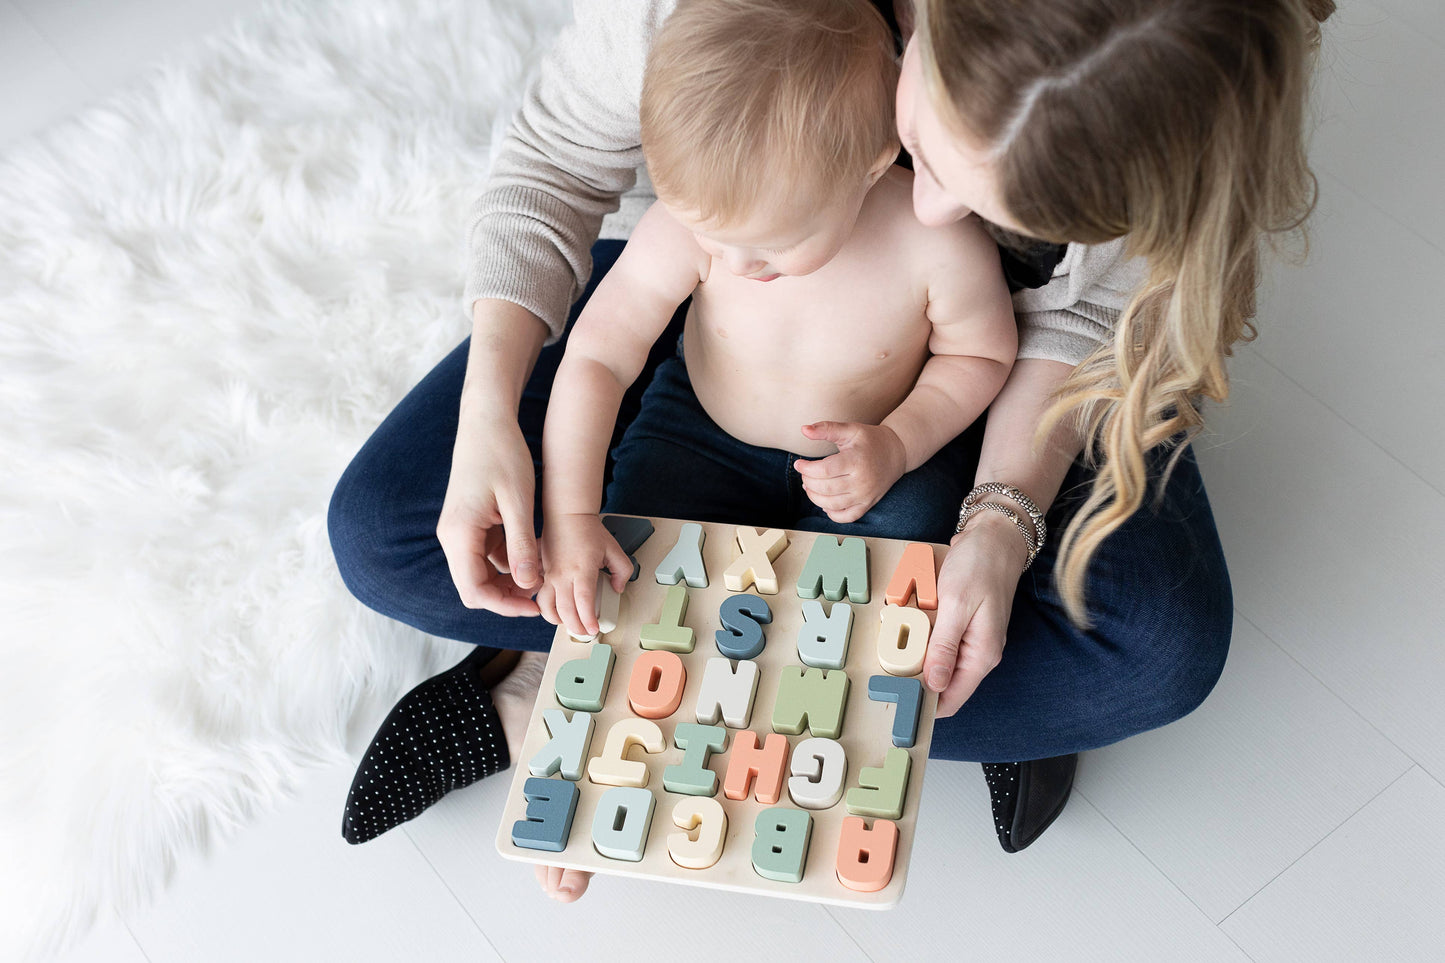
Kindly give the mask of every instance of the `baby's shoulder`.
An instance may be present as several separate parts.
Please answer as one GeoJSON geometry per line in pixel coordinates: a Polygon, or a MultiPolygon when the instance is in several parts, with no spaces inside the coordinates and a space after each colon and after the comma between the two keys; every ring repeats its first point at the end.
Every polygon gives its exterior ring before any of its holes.
{"type": "Polygon", "coordinates": [[[914,266],[928,271],[943,265],[956,272],[962,266],[975,264],[991,270],[998,270],[997,246],[975,216],[942,225],[932,226],[922,224],[915,215],[912,202],[914,172],[895,165],[879,181],[869,195],[871,230],[875,237],[887,237],[890,249],[914,266]]]}

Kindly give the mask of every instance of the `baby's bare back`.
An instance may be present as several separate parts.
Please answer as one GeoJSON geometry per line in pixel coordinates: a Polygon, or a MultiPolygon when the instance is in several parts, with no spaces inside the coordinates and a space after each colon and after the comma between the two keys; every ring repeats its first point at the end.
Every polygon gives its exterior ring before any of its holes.
{"type": "Polygon", "coordinates": [[[685,356],[691,380],[702,406],[725,431],[747,443],[818,458],[836,450],[830,443],[806,440],[800,426],[821,421],[879,423],[910,393],[929,354],[928,283],[920,245],[925,230],[914,221],[905,178],[888,176],[871,191],[850,240],[833,260],[811,275],[764,282],[734,276],[719,264],[694,294],[685,334],[685,356]]]}

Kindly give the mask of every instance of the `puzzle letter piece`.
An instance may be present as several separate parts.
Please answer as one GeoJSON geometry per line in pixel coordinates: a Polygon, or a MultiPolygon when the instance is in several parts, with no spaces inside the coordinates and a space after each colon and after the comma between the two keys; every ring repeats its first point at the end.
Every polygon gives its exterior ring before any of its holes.
{"type": "Polygon", "coordinates": [[[755,823],[755,838],[751,853],[752,864],[755,871],[764,878],[796,884],[802,880],[812,829],[812,816],[801,810],[773,808],[760,812],[755,823]]]}
{"type": "Polygon", "coordinates": [[[855,891],[869,893],[881,891],[890,882],[893,869],[899,836],[897,825],[890,820],[877,819],[871,829],[866,828],[862,817],[851,816],[843,818],[835,866],[836,874],[842,885],[855,891]]]}
{"type": "Polygon", "coordinates": [[[618,543],[624,553],[632,557],[654,532],[654,527],[651,521],[644,517],[634,517],[615,515],[603,515],[601,519],[605,527],[618,543]]]}
{"type": "Polygon", "coordinates": [[[655,571],[655,579],[659,584],[676,585],[681,579],[694,588],[705,588],[709,585],[701,551],[705,536],[704,530],[700,524],[688,522],[682,525],[676,542],[665,558],[659,563],[655,571]]]}
{"type": "Polygon", "coordinates": [[[859,787],[848,790],[846,798],[846,809],[853,814],[895,820],[901,817],[911,764],[911,757],[906,749],[892,747],[887,750],[883,768],[863,767],[859,774],[859,787]]]}
{"type": "Polygon", "coordinates": [[[628,760],[627,755],[633,745],[641,745],[646,753],[657,753],[663,751],[665,744],[661,731],[657,724],[647,719],[625,717],[615,722],[610,729],[601,754],[588,762],[587,773],[591,782],[602,785],[639,788],[647,786],[649,774],[646,764],[639,760],[628,760]]]}
{"type": "Polygon", "coordinates": [[[640,644],[643,649],[691,653],[695,646],[694,631],[682,624],[688,609],[689,598],[686,588],[679,584],[674,584],[667,591],[658,623],[644,624],[639,631],[640,644]]]}
{"type": "Polygon", "coordinates": [[[529,773],[537,777],[550,776],[560,771],[563,778],[570,781],[581,780],[583,763],[594,731],[595,717],[589,712],[575,711],[570,721],[561,709],[545,709],[542,715],[550,740],[528,762],[529,773]]]}
{"type": "Polygon", "coordinates": [[[761,533],[751,527],[741,526],[736,529],[737,543],[741,553],[724,572],[724,584],[728,591],[741,593],[751,585],[761,594],[776,595],[779,591],[778,580],[771,564],[789,544],[786,534],[777,528],[761,533]]]}
{"type": "Polygon", "coordinates": [[[728,820],[724,807],[714,799],[698,797],[680,800],[673,809],[673,823],[685,832],[670,834],[667,838],[668,855],[679,867],[696,870],[706,869],[716,864],[722,854],[727,833],[728,820]]]}
{"type": "Polygon", "coordinates": [[[634,664],[628,688],[629,705],[634,713],[646,719],[663,719],[676,711],[680,704],[686,680],[686,672],[682,660],[674,653],[667,651],[649,651],[639,656],[634,664]]]}
{"type": "MultiPolygon", "coordinates": [[[[620,594],[612,588],[610,575],[606,570],[599,572],[594,596],[597,601],[596,613],[600,635],[615,631],[620,611],[620,594]]],[[[574,641],[583,642],[594,642],[599,635],[577,636],[569,633],[569,637],[574,641]]]]}
{"type": "Polygon", "coordinates": [[[565,662],[559,669],[553,683],[558,702],[567,708],[589,712],[599,712],[604,702],[616,654],[610,644],[598,642],[591,645],[587,656],[565,662]]]}
{"type": "Polygon", "coordinates": [[[523,783],[523,794],[526,801],[525,818],[515,821],[511,834],[513,844],[517,847],[558,853],[565,849],[573,821],[580,792],[575,783],[561,780],[530,777],[523,783]]]}
{"type": "Polygon", "coordinates": [[[892,676],[875,675],[870,677],[868,687],[868,696],[870,700],[897,704],[891,736],[892,745],[903,748],[911,748],[915,744],[922,703],[922,683],[916,678],[899,678],[892,676]]]}
{"type": "Polygon", "coordinates": [[[775,732],[797,735],[807,728],[813,736],[837,739],[841,734],[850,680],[843,670],[804,669],[798,666],[785,666],[781,671],[771,725],[775,732]]]}
{"type": "Polygon", "coordinates": [[[918,609],[936,610],[938,606],[936,575],[933,550],[930,545],[921,543],[909,543],[905,548],[886,590],[885,597],[887,603],[902,606],[908,603],[910,596],[916,597],[918,609]]]}
{"type": "Polygon", "coordinates": [[[724,781],[724,795],[733,800],[747,800],[752,783],[756,778],[755,799],[766,805],[772,805],[780,799],[787,762],[788,744],[785,735],[769,733],[763,746],[759,747],[756,734],[749,730],[735,734],[724,781]]]}
{"type": "Polygon", "coordinates": [[[716,725],[720,718],[731,728],[745,728],[749,725],[751,713],[758,686],[759,668],[755,662],[745,660],[737,662],[736,669],[727,658],[708,658],[695,706],[695,717],[700,724],[716,725]]]}
{"type": "Polygon", "coordinates": [[[719,616],[724,629],[715,631],[715,642],[720,655],[730,659],[754,659],[763,651],[766,641],[762,625],[771,623],[773,616],[767,602],[755,595],[746,594],[728,596],[720,606],[719,616]]]}
{"type": "Polygon", "coordinates": [[[689,723],[678,723],[674,730],[673,741],[677,747],[685,750],[681,765],[667,766],[663,773],[664,788],[670,792],[711,797],[716,794],[718,779],[716,773],[706,767],[709,753],[721,753],[726,745],[726,729],[713,725],[700,725],[689,723]]]}
{"type": "Polygon", "coordinates": [[[655,805],[654,794],[643,788],[620,787],[610,789],[603,793],[594,816],[591,833],[594,847],[599,854],[610,859],[637,862],[642,859],[655,805]]]}
{"type": "Polygon", "coordinates": [[[924,664],[931,627],[928,616],[919,609],[886,604],[880,614],[880,626],[877,643],[877,655],[880,666],[888,673],[895,676],[914,676],[920,672],[924,664]]]}
{"type": "Polygon", "coordinates": [[[813,598],[801,602],[801,610],[804,621],[798,630],[797,649],[800,660],[806,665],[826,669],[842,669],[846,663],[854,611],[849,603],[841,601],[833,604],[831,611],[825,615],[822,603],[813,598]]]}
{"type": "Polygon", "coordinates": [[[817,535],[796,585],[798,598],[815,599],[821,593],[830,601],[840,601],[846,593],[850,601],[859,604],[867,604],[870,600],[868,573],[868,547],[863,538],[845,537],[841,543],[832,535],[817,535]]]}
{"type": "Polygon", "coordinates": [[[795,805],[805,809],[827,809],[836,805],[842,797],[847,768],[846,754],[842,745],[832,739],[820,738],[809,738],[798,743],[793,751],[790,767],[791,777],[788,781],[789,794],[795,805]]]}

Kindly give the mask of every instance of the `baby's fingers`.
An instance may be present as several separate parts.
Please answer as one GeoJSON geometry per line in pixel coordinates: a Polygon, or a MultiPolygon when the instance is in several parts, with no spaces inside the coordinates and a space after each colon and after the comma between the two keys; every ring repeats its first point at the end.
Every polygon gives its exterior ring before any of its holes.
{"type": "Polygon", "coordinates": [[[804,479],[822,479],[842,476],[848,473],[848,464],[846,458],[838,453],[819,459],[795,459],[792,466],[804,479]]]}

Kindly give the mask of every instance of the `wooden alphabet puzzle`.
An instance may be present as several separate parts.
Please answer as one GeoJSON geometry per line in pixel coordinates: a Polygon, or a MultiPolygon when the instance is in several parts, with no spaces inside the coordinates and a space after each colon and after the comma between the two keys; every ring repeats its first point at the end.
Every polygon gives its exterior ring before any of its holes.
{"type": "Polygon", "coordinates": [[[558,629],[499,830],[496,847],[504,857],[594,871],[869,908],[891,907],[901,897],[911,851],[937,699],[919,680],[937,603],[936,574],[947,546],[628,516],[606,516],[608,527],[638,564],[624,593],[600,592],[601,636],[581,641],[558,629]]]}

